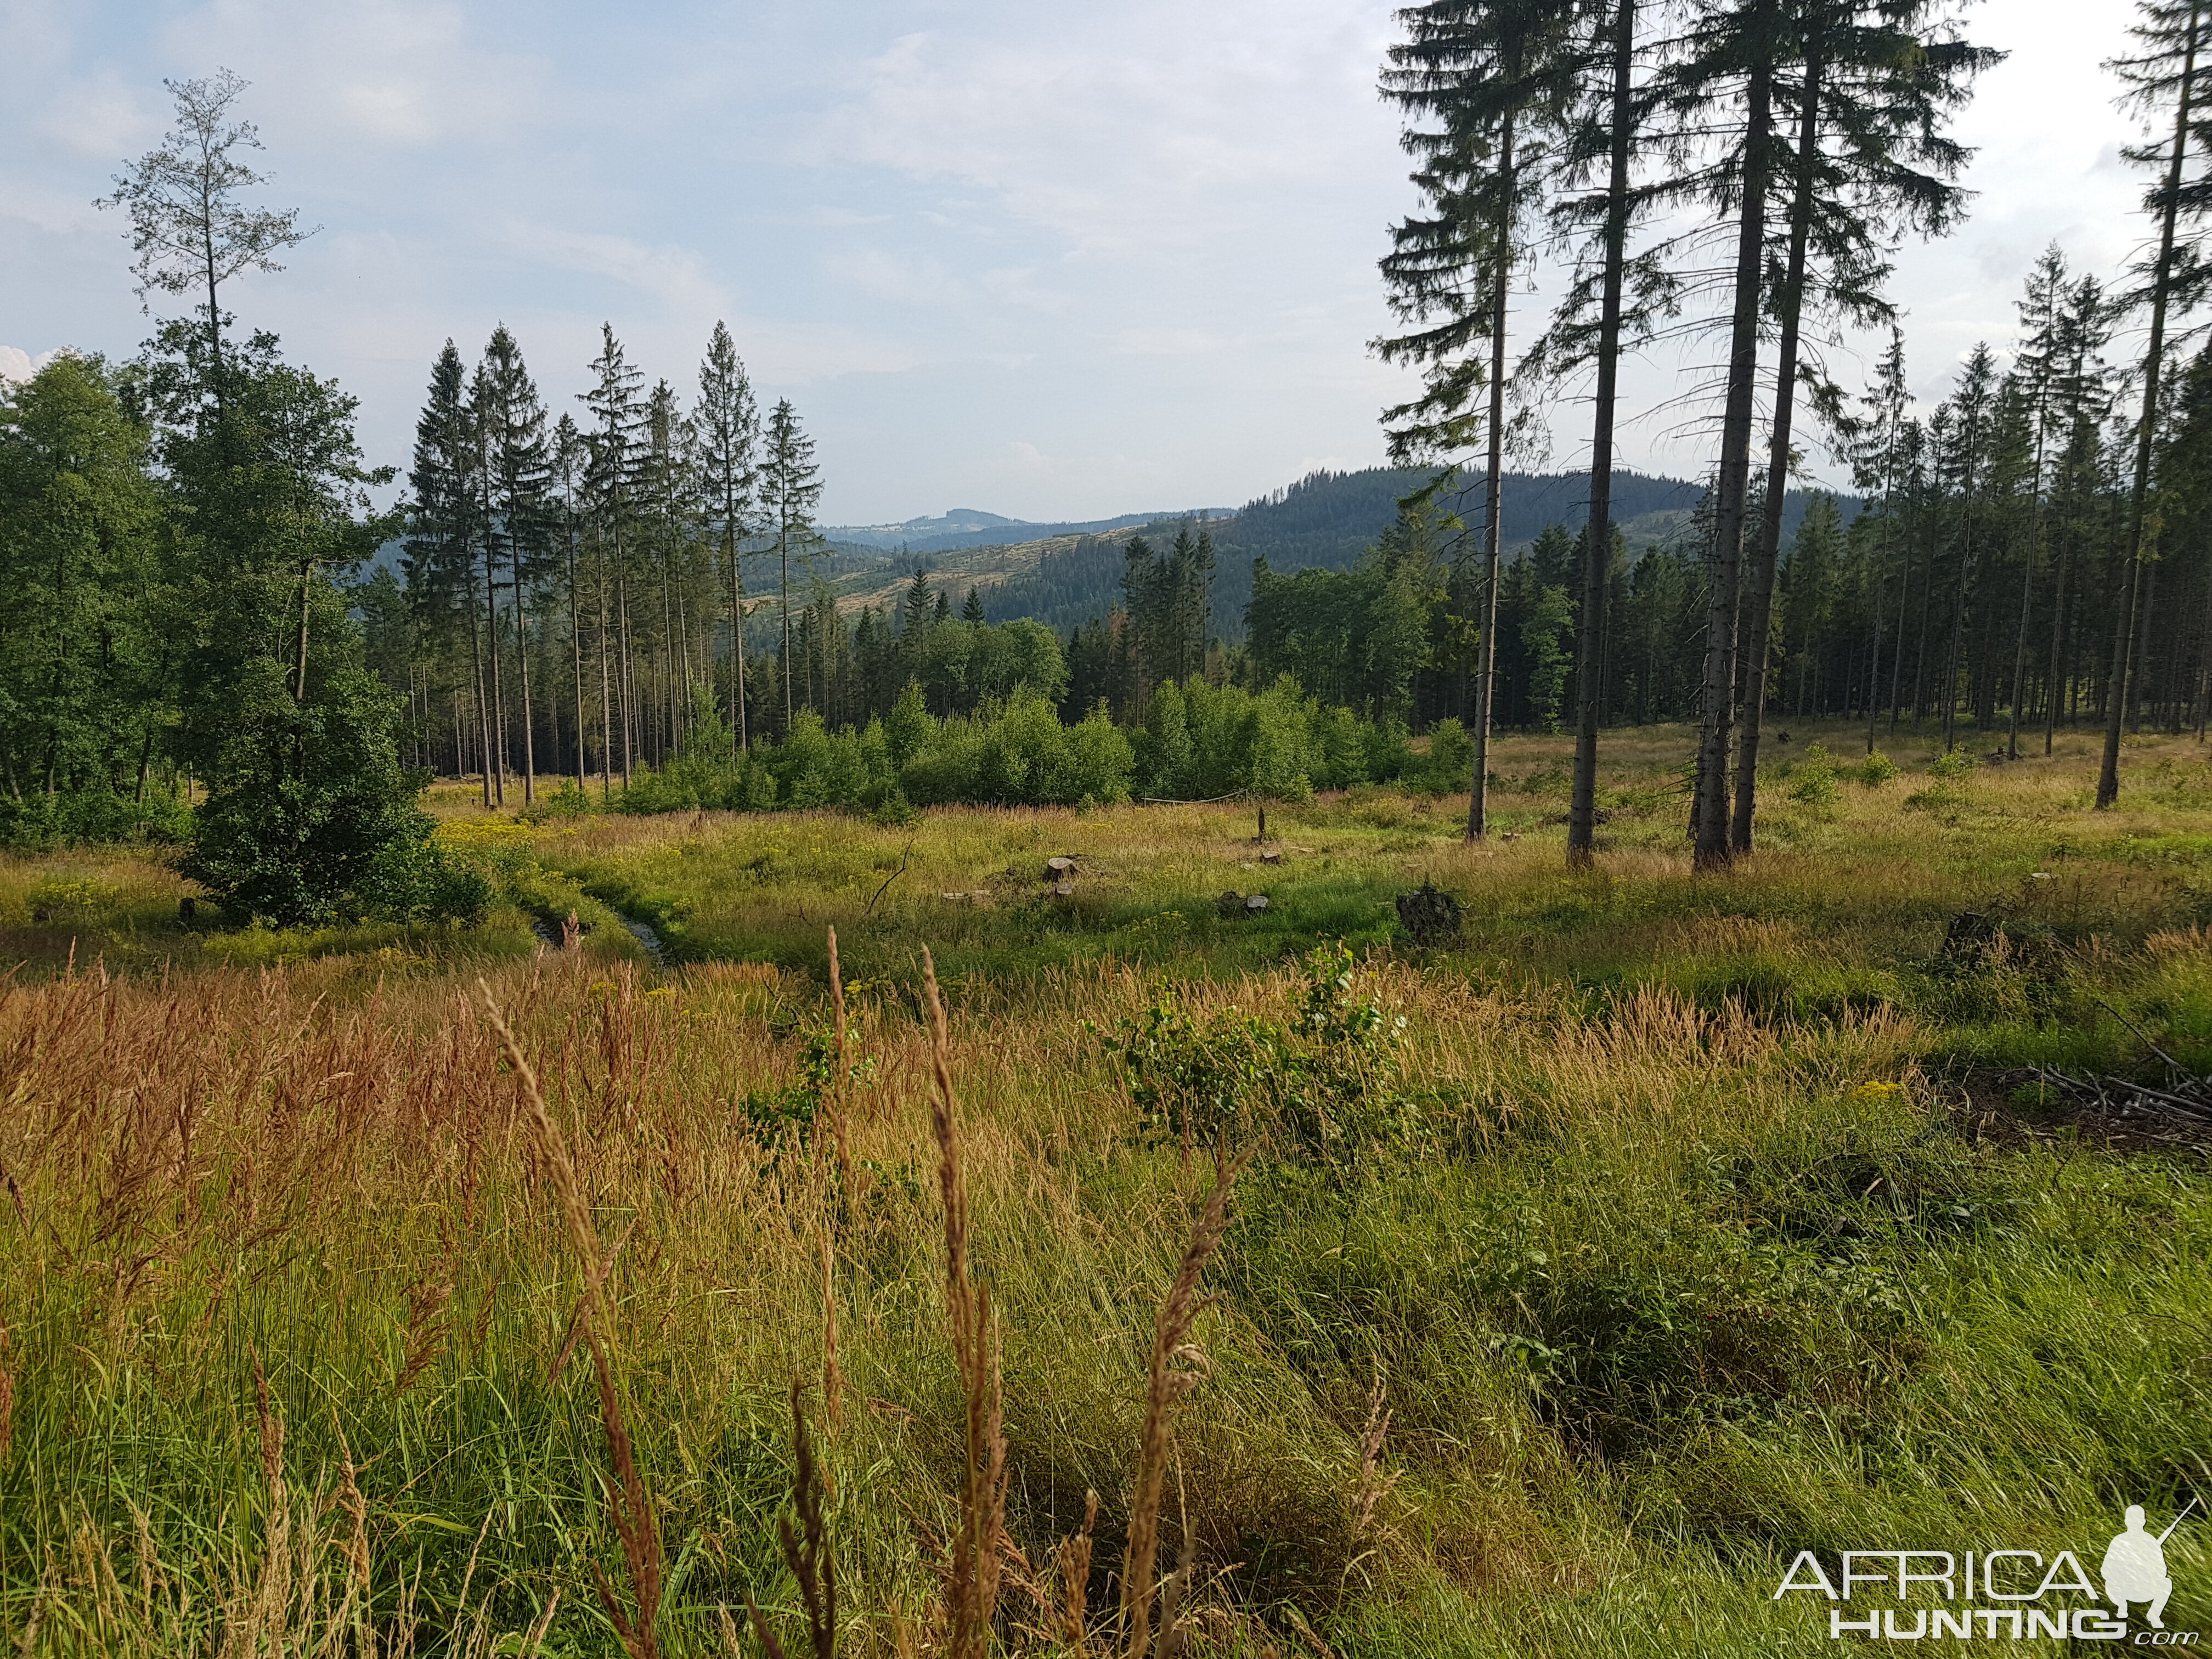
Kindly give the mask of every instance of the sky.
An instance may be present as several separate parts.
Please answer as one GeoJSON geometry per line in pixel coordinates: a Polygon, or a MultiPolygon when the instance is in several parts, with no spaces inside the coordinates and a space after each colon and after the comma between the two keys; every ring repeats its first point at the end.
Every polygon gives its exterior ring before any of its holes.
{"type": "MultiPolygon", "coordinates": [[[[690,396],[714,322],[726,319],[764,402],[787,396],[819,446],[825,523],[882,523],[965,507],[1042,521],[1240,503],[1315,470],[1380,461],[1379,413],[1407,385],[1366,349],[1389,325],[1374,264],[1414,198],[1376,74],[1393,30],[1386,0],[1093,0],[1081,7],[1016,0],[760,0],[759,3],[233,0],[199,4],[0,0],[0,375],[64,347],[127,356],[150,330],[132,289],[123,216],[91,204],[170,124],[162,80],[236,70],[265,145],[263,199],[321,228],[279,273],[240,278],[225,303],[359,397],[364,448],[404,470],[432,358],[449,336],[472,358],[498,321],[513,329],[550,404],[571,408],[607,321],[645,370],[690,396]]],[[[2008,342],[2027,264],[2055,240],[2077,270],[2115,272],[2142,236],[2139,178],[2118,155],[2135,134],[2099,64],[2121,48],[2130,8],[2117,0],[1988,0],[1968,12],[1971,35],[2011,55],[1984,78],[1956,132],[1976,147],[1970,219],[1942,244],[1905,249],[1894,278],[1916,392],[1933,400],[1973,341],[2008,342]]],[[[1624,460],[1647,470],[1694,475],[1711,445],[1680,398],[1713,351],[1661,351],[1626,371],[1624,460]]],[[[1544,409],[1553,465],[1577,465],[1580,406],[1544,409]]],[[[1878,342],[1845,342],[1832,365],[1846,385],[1860,381],[1878,342]]],[[[1814,474],[1841,477],[1814,443],[1814,474]]]]}

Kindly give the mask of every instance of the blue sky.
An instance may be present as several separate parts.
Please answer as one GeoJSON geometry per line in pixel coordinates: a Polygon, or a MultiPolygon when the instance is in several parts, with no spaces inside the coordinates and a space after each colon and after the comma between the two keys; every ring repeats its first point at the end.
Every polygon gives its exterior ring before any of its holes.
{"type": "MultiPolygon", "coordinates": [[[[232,307],[362,398],[362,435],[375,459],[404,464],[431,356],[449,334],[471,356],[499,319],[514,328],[550,402],[580,391],[605,318],[646,369],[688,393],[714,320],[727,319],[764,397],[790,396],[821,446],[829,522],[873,522],[969,507],[1046,520],[1241,501],[1314,468],[1378,460],[1377,411],[1400,385],[1364,348],[1387,324],[1373,264],[1410,195],[1393,117],[1372,92],[1390,7],[1368,0],[1096,0],[1085,6],[992,0],[833,0],[814,4],[438,4],[410,0],[219,0],[210,5],[0,0],[0,373],[61,345],[127,354],[144,334],[118,216],[90,208],[121,161],[157,142],[169,112],[161,80],[230,67],[254,82],[244,101],[267,143],[268,199],[324,228],[281,274],[241,279],[232,307]]],[[[2055,237],[2079,268],[2111,272],[2140,234],[2135,178],[2116,155],[2130,131],[2097,64],[2122,46],[2120,0],[1993,0],[1971,13],[1975,36],[2014,52],[1984,82],[1960,134],[1978,145],[1974,216],[1957,236],[1899,260],[1914,380],[1931,397],[1973,339],[2007,340],[2027,264],[2055,237]]],[[[1673,401],[1709,351],[1638,363],[1626,385],[1650,414],[1624,434],[1629,459],[1656,470],[1695,471],[1706,447],[1673,401]]],[[[1575,464],[1579,410],[1550,410],[1553,464],[1575,464]]]]}

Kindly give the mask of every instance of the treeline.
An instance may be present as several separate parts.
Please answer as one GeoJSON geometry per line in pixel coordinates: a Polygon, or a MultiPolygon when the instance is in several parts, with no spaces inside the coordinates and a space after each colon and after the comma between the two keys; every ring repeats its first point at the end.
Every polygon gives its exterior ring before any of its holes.
{"type": "MultiPolygon", "coordinates": [[[[1402,720],[1370,721],[1345,708],[1326,706],[1286,678],[1257,692],[1194,676],[1155,686],[1140,723],[1125,729],[1100,704],[1073,720],[1043,692],[1023,684],[1005,699],[986,699],[973,712],[941,718],[931,713],[920,684],[909,683],[884,715],[834,730],[814,711],[800,710],[781,738],[741,749],[713,708],[702,706],[678,757],[635,780],[615,800],[619,811],[644,813],[698,810],[860,809],[899,821],[915,808],[945,804],[1097,806],[1130,800],[1204,801],[1240,796],[1291,800],[1373,781],[1444,793],[1461,784],[1473,745],[1457,720],[1440,721],[1420,754],[1402,720]]],[[[546,817],[584,810],[589,798],[567,784],[528,811],[546,817]]]]}
{"type": "Polygon", "coordinates": [[[728,331],[718,324],[698,370],[696,397],[687,404],[665,378],[649,390],[611,326],[605,329],[581,413],[550,416],[513,334],[500,326],[471,370],[450,340],[435,360],[414,449],[403,574],[380,569],[360,595],[370,653],[407,697],[421,763],[482,776],[487,805],[504,804],[512,779],[525,805],[535,799],[540,776],[598,777],[603,790],[680,752],[696,704],[720,708],[741,738],[785,729],[800,708],[835,715],[831,690],[840,674],[833,603],[811,569],[827,550],[814,518],[823,486],[811,442],[787,398],[763,417],[728,331]],[[770,644],[748,660],[745,646],[755,609],[748,576],[772,589],[770,644]]]}
{"type": "Polygon", "coordinates": [[[401,507],[376,513],[349,398],[231,318],[224,285],[302,240],[291,216],[246,205],[255,139],[233,76],[175,83],[178,128],[117,179],[143,295],[190,301],[128,365],[64,356],[0,402],[0,832],[17,840],[143,829],[191,836],[190,868],[228,902],[271,918],[451,910],[465,898],[430,854],[415,795],[433,769],[477,775],[488,802],[651,797],[687,766],[788,802],[836,755],[825,800],[1187,799],[1408,776],[1408,732],[1435,731],[1432,757],[1468,744],[1472,831],[1481,832],[1493,726],[1575,729],[1571,857],[1591,848],[1598,732],[1613,720],[1698,720],[1694,830],[1701,864],[1750,845],[1763,722],[1781,713],[1913,723],[2051,745],[2060,725],[2101,722],[2108,805],[2129,722],[2203,726],[2212,696],[2212,356],[2174,357],[2209,270],[2199,41],[2212,0],[2156,0],[2117,72],[2154,125],[2151,251],[2110,286],[2048,253],[2028,276],[2010,349],[1970,353],[1936,408],[1915,404],[1883,284],[1900,238],[1947,228],[1964,209],[1948,122],[1989,61],[1933,0],[1431,1],[1404,10],[1384,88],[1405,109],[1425,209],[1397,227],[1382,273],[1404,332],[1378,343],[1421,384],[1387,419],[1397,472],[1309,481],[1222,524],[1193,520],[1115,543],[1114,592],[1064,635],[917,576],[896,605],[845,611],[827,580],[814,449],[788,399],[762,411],[727,329],[716,327],[687,394],[639,369],[610,325],[575,410],[550,410],[504,326],[471,365],[451,342],[435,356],[401,507]],[[1620,525],[1665,485],[1613,467],[1620,354],[1703,329],[1722,344],[1715,463],[1679,541],[1628,551],[1620,525]],[[1580,382],[1593,390],[1587,488],[1514,477],[1503,466],[1514,423],[1580,382]],[[1790,534],[1790,482],[1808,411],[1864,495],[1852,517],[1817,504],[1790,534]],[[1889,331],[1872,384],[1855,395],[1833,383],[1809,341],[1868,324],[1889,331]],[[1392,491],[1396,520],[1348,564],[1326,495],[1392,491]],[[1555,262],[1568,297],[1540,325],[1516,331],[1516,270],[1555,262]],[[1235,540],[1265,530],[1304,568],[1279,570],[1235,540]],[[902,756],[891,734],[904,709],[935,724],[902,756]],[[1511,558],[1507,532],[1542,516],[1541,534],[1511,558]]]}
{"type": "MultiPolygon", "coordinates": [[[[1433,503],[1466,472],[1484,481],[1472,571],[1453,570],[1454,610],[1473,642],[1477,755],[1512,698],[1499,678],[1510,639],[1528,638],[1539,710],[1551,706],[1551,620],[1572,635],[1577,756],[1568,851],[1578,861],[1592,849],[1598,731],[1632,684],[1643,635],[1642,705],[1675,703],[1682,682],[1650,654],[1676,572],[1655,572],[1646,612],[1621,627],[1613,480],[1621,356],[1656,341],[1707,341],[1713,377],[1680,389],[1719,411],[1687,607],[1702,618],[1673,643],[1694,662],[1698,737],[1692,825],[1700,866],[1719,865],[1752,844],[1762,725],[1777,705],[1907,717],[2015,729],[2087,715],[2105,727],[2100,806],[2117,798],[2122,730],[2144,705],[2171,724],[2202,709],[2206,588],[2203,543],[2191,538],[2191,410],[2168,364],[2173,325],[2203,297],[2207,215],[2202,44],[2212,0],[2143,0],[2129,56],[2110,65],[2151,135],[2129,158],[2151,169],[2149,248],[2112,292],[2068,273],[2054,252],[2033,274],[2011,362],[1978,349],[1940,407],[1923,415],[1907,396],[1887,279],[1903,238],[1948,232],[1967,206],[1957,179],[1968,156],[1948,127],[1995,53],[1968,41],[1946,0],[1429,1],[1402,9],[1382,88],[1402,109],[1423,207],[1398,224],[1381,270],[1401,331],[1377,343],[1383,357],[1419,373],[1419,392],[1386,414],[1395,460],[1443,468],[1433,503]],[[1564,611],[1548,580],[1528,581],[1536,625],[1507,629],[1504,460],[1516,428],[1577,386],[1589,390],[1589,493],[1564,611]],[[1784,503],[1809,412],[1875,501],[1844,532],[1809,526],[1784,547],[1784,503]],[[1877,384],[1856,401],[1831,379],[1821,343],[1868,327],[1892,334],[1877,384]],[[1547,317],[1524,320],[1515,308],[1532,264],[1550,265],[1565,296],[1547,317]],[[2116,375],[2100,356],[2122,319],[2144,323],[2141,356],[2116,375]]],[[[1484,830],[1484,763],[1477,758],[1469,833],[1484,830]]]]}

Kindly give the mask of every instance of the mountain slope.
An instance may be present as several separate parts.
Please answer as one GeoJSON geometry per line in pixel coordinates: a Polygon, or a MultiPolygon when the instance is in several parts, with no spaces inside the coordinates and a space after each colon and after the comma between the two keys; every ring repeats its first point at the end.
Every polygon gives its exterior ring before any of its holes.
{"type": "MultiPolygon", "coordinates": [[[[1152,522],[1190,514],[1158,513],[1127,514],[1104,520],[1045,523],[1010,519],[976,509],[956,508],[945,514],[884,525],[825,527],[823,532],[832,542],[913,554],[937,553],[982,545],[1019,545],[1055,538],[1133,528],[1152,522]]],[[[1231,508],[1193,509],[1199,517],[1226,517],[1231,508]]]]}
{"type": "MultiPolygon", "coordinates": [[[[892,615],[917,567],[957,606],[973,586],[991,621],[1030,617],[1063,631],[1103,614],[1118,602],[1126,544],[1133,534],[1167,539],[1185,526],[1209,530],[1218,550],[1212,599],[1215,631],[1230,640],[1241,638],[1255,558],[1279,571],[1350,566],[1396,520],[1399,500],[1427,479],[1426,471],[1376,468],[1352,472],[1316,472],[1235,511],[1124,518],[1052,527],[1000,520],[996,541],[989,526],[946,531],[949,544],[907,544],[903,551],[870,560],[849,526],[835,530],[840,556],[832,579],[844,609],[876,604],[892,615]],[[1023,529],[1043,532],[1017,541],[1006,538],[1023,529]]],[[[1613,511],[1632,557],[1688,532],[1701,485],[1621,471],[1613,476],[1613,511]]],[[[1503,538],[1510,557],[1554,522],[1577,529],[1587,514],[1588,475],[1507,475],[1504,485],[1503,538]]],[[[1469,538],[1479,544],[1483,505],[1481,480],[1477,477],[1465,489],[1438,497],[1437,510],[1459,514],[1469,538]]],[[[1793,490],[1784,503],[1784,544],[1802,517],[1810,494],[1793,490]]],[[[994,517],[972,511],[907,522],[903,528],[994,517]]],[[[1856,499],[1841,500],[1846,519],[1857,509],[1856,499]]]]}

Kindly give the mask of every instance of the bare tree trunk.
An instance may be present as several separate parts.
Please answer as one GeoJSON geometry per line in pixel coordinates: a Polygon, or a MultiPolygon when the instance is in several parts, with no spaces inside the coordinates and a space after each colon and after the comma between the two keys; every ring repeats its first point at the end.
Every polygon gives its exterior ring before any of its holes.
{"type": "Polygon", "coordinates": [[[2023,560],[2023,591],[2013,675],[2013,689],[2007,744],[2007,759],[2018,759],[2018,738],[2025,696],[2035,558],[2039,540],[2042,515],[2042,484],[2043,434],[2040,416],[2033,477],[2034,500],[2032,505],[2029,533],[2023,560]]]}
{"type": "Polygon", "coordinates": [[[1875,752],[1876,727],[1880,711],[1881,672],[1883,617],[1881,574],[1878,572],[1875,597],[1869,672],[1865,704],[1867,720],[1866,753],[1870,756],[1875,752]]]}
{"type": "Polygon", "coordinates": [[[509,538],[514,597],[514,613],[517,629],[523,749],[524,799],[526,805],[534,803],[534,745],[532,726],[528,633],[521,548],[518,538],[509,538]]]}
{"type": "MultiPolygon", "coordinates": [[[[1729,766],[1735,678],[1740,581],[1754,405],[1771,97],[1770,59],[1761,38],[1747,83],[1745,147],[1730,349],[1711,557],[1712,574],[1694,811],[1695,862],[1700,869],[1725,867],[1730,860],[1729,766]]],[[[1773,0],[1759,0],[1757,15],[1771,29],[1773,0]]]]}
{"type": "Polygon", "coordinates": [[[496,566],[494,532],[489,528],[489,506],[487,501],[485,565],[487,588],[487,647],[489,661],[490,707],[487,769],[492,775],[494,804],[503,807],[507,750],[503,695],[501,673],[496,599],[496,566]]]}
{"type": "Polygon", "coordinates": [[[731,625],[733,668],[732,703],[732,722],[740,751],[749,750],[744,656],[743,635],[744,614],[741,560],[734,536],[729,536],[726,546],[731,581],[731,625]]]}
{"type": "Polygon", "coordinates": [[[301,560],[299,594],[300,603],[295,690],[295,702],[302,703],[306,701],[309,633],[309,608],[313,561],[311,557],[301,560]]]}
{"type": "Polygon", "coordinates": [[[1911,545],[1908,529],[1903,558],[1900,562],[1899,621],[1893,646],[1891,682],[1889,730],[1893,737],[1898,730],[1902,713],[1902,665],[1904,651],[1905,623],[1909,607],[1911,567],[1911,545]]]}
{"type": "Polygon", "coordinates": [[[584,674],[580,638],[580,597],[578,586],[578,564],[575,526],[572,514],[568,526],[568,597],[570,601],[574,723],[574,775],[580,796],[585,792],[586,772],[585,752],[586,727],[584,674]]]}
{"type": "MultiPolygon", "coordinates": [[[[1731,853],[1749,852],[1753,843],[1757,764],[1767,684],[1771,614],[1789,476],[1795,386],[1812,205],[1817,175],[1821,61],[1817,40],[1807,52],[1788,258],[1782,301],[1784,307],[1770,445],[1767,486],[1750,584],[1743,680],[1744,690],[1729,842],[1731,853]]],[[[1877,593],[1874,662],[1878,669],[1880,606],[1877,593]]]]}
{"type": "Polygon", "coordinates": [[[489,809],[495,805],[494,787],[489,759],[491,742],[489,704],[487,694],[483,653],[471,592],[469,607],[471,652],[483,759],[482,775],[484,805],[489,809]]]}
{"type": "Polygon", "coordinates": [[[610,623],[607,599],[607,583],[603,558],[595,584],[597,593],[599,662],[601,698],[602,732],[601,770],[603,802],[611,799],[614,750],[613,728],[613,702],[610,654],[610,623]]]}
{"type": "Polygon", "coordinates": [[[2179,193],[2189,139],[2195,62],[2200,37],[2201,5],[2192,1],[2179,88],[2172,155],[2163,190],[2160,248],[2154,273],[2151,321],[2144,362],[2144,398],[2137,438],[2135,473],[2130,498],[2124,618],[2117,634],[2112,684],[2095,806],[2105,811],[2116,804],[2119,791],[2118,759],[2135,647],[2136,594],[2151,529],[2146,510],[2156,426],[2166,314],[2172,282],[2179,193]]]}
{"type": "Polygon", "coordinates": [[[1578,717],[1568,840],[1569,866],[1587,866],[1594,857],[1598,743],[1603,700],[1602,652],[1613,536],[1610,496],[1628,204],[1634,33],[1636,0],[1620,0],[1614,48],[1607,204],[1584,580],[1578,646],[1578,717]]]}
{"type": "Polygon", "coordinates": [[[627,607],[626,573],[618,571],[616,584],[618,635],[618,689],[621,699],[622,757],[623,783],[626,790],[630,787],[633,775],[633,733],[636,725],[635,691],[633,663],[633,649],[627,607]]]}
{"type": "Polygon", "coordinates": [[[1467,840],[1480,841],[1486,836],[1488,747],[1494,715],[1497,627],[1501,553],[1504,385],[1514,168],[1514,118],[1510,109],[1503,121],[1499,167],[1499,210],[1493,228],[1490,301],[1492,308],[1489,417],[1486,481],[1486,553],[1487,584],[1482,636],[1482,653],[1467,840]]]}

